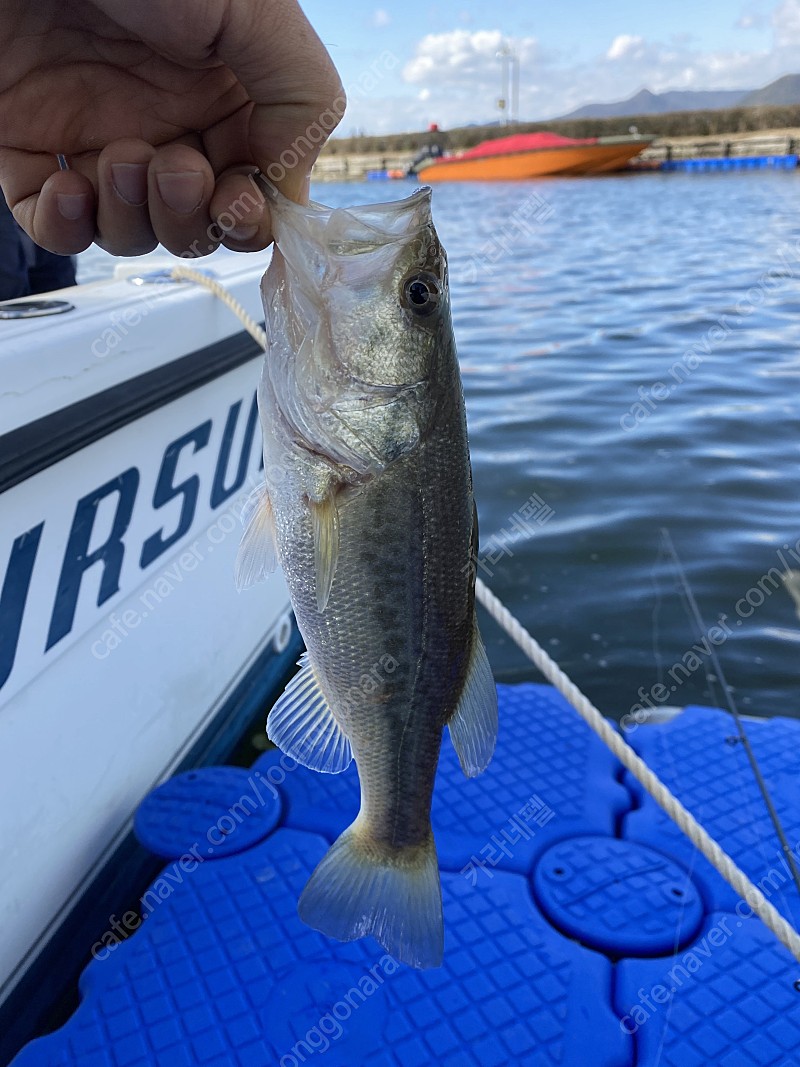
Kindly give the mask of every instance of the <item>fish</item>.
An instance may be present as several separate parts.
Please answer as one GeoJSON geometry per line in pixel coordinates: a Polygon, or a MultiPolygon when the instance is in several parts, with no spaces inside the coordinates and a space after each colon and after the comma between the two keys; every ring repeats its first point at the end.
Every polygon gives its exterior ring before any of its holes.
{"type": "Polygon", "coordinates": [[[362,793],[359,814],[319,862],[298,901],[299,916],[307,925],[340,942],[372,935],[396,960],[421,969],[442,963],[444,936],[440,876],[431,823],[432,796],[445,725],[465,775],[472,778],[487,767],[494,751],[498,722],[497,693],[475,614],[475,571],[478,537],[464,402],[451,318],[447,258],[432,221],[430,188],[397,202],[345,208],[291,202],[263,180],[273,222],[274,250],[261,286],[268,343],[258,395],[263,435],[265,480],[248,501],[236,569],[237,584],[244,589],[281,565],[305,648],[296,674],[267,716],[267,736],[301,765],[325,773],[340,773],[355,759],[362,793]]]}

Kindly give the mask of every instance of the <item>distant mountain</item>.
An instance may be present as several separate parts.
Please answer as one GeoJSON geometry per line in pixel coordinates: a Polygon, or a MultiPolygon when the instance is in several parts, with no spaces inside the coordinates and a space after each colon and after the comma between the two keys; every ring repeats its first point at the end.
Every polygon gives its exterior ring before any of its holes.
{"type": "Polygon", "coordinates": [[[745,106],[749,107],[771,105],[782,106],[800,104],[800,74],[783,76],[761,89],[748,93],[742,97],[738,106],[745,106]]]}
{"type": "Polygon", "coordinates": [[[734,107],[781,106],[800,104],[800,74],[784,76],[756,91],[734,90],[696,91],[668,91],[656,94],[644,88],[626,100],[608,103],[589,104],[558,118],[562,119],[603,118],[663,114],[669,112],[715,110],[734,107]]]}
{"type": "MultiPolygon", "coordinates": [[[[642,89],[632,97],[622,101],[586,105],[559,118],[563,119],[600,118],[662,114],[669,112],[721,109],[736,106],[746,94],[745,90],[691,91],[672,91],[656,94],[646,89],[642,89]]],[[[770,87],[759,92],[766,92],[770,87]]]]}

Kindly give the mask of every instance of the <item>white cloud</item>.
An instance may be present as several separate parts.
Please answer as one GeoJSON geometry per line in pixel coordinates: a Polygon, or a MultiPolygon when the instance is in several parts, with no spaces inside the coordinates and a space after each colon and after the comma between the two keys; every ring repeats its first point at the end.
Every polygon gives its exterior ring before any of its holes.
{"type": "MultiPolygon", "coordinates": [[[[508,38],[499,29],[462,27],[420,38],[411,53],[380,86],[381,99],[370,93],[353,100],[344,124],[375,132],[422,130],[434,120],[444,127],[497,120],[502,66],[497,52],[507,43],[519,58],[521,120],[547,120],[585,104],[626,99],[644,87],[658,93],[671,89],[756,89],[784,74],[800,71],[800,0],[780,0],[768,17],[773,39],[770,46],[713,51],[700,49],[695,38],[675,35],[667,41],[652,40],[630,33],[616,35],[605,52],[576,63],[569,55],[549,52],[534,37],[508,38]]],[[[759,16],[753,15],[753,27],[759,25],[759,16]]],[[[749,17],[746,9],[740,22],[749,17]]]]}
{"type": "Polygon", "coordinates": [[[413,84],[432,78],[440,82],[445,78],[449,84],[471,84],[478,88],[481,80],[491,77],[499,83],[500,63],[497,52],[508,43],[519,58],[521,64],[532,59],[536,51],[536,42],[534,38],[526,38],[509,41],[499,30],[484,30],[472,31],[459,29],[446,33],[428,35],[418,42],[415,54],[402,71],[404,80],[413,84]]]}
{"type": "Polygon", "coordinates": [[[374,11],[372,18],[372,25],[377,28],[383,28],[389,25],[392,21],[389,13],[385,9],[379,8],[374,11]]]}
{"type": "Polygon", "coordinates": [[[443,126],[466,122],[487,122],[498,118],[497,100],[502,90],[502,62],[497,53],[506,46],[510,47],[520,64],[520,114],[530,112],[530,97],[535,90],[532,75],[540,60],[540,50],[534,37],[509,39],[499,30],[477,30],[457,29],[446,33],[427,35],[418,42],[413,55],[402,70],[402,79],[409,85],[423,88],[417,98],[426,102],[429,113],[426,118],[443,126]]]}
{"type": "Polygon", "coordinates": [[[783,0],[774,11],[771,18],[776,46],[780,48],[787,48],[796,47],[800,42],[800,0],[783,0]]]}
{"type": "Polygon", "coordinates": [[[642,55],[644,42],[642,37],[633,35],[623,34],[615,37],[606,55],[606,58],[613,61],[628,56],[638,57],[642,55]]]}

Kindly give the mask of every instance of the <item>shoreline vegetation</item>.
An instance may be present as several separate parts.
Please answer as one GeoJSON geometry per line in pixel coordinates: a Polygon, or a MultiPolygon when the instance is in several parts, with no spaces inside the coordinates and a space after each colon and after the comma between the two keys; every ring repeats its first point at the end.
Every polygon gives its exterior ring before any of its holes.
{"type": "MultiPolygon", "coordinates": [[[[507,136],[512,133],[548,131],[575,138],[626,135],[634,124],[641,134],[656,135],[661,138],[704,137],[800,127],[800,105],[790,105],[679,112],[594,119],[590,118],[541,122],[459,127],[444,132],[450,150],[457,151],[473,147],[482,141],[507,136]]],[[[334,137],[324,146],[323,155],[416,151],[423,139],[430,138],[430,133],[414,132],[368,136],[334,137]]]]}
{"type": "Polygon", "coordinates": [[[800,105],[771,106],[676,112],[593,119],[589,118],[540,122],[460,127],[434,134],[424,130],[394,134],[335,137],[326,143],[315,166],[314,177],[318,180],[360,180],[370,170],[405,169],[422,146],[435,138],[451,152],[461,151],[485,141],[519,133],[548,131],[575,138],[627,135],[634,126],[641,136],[656,136],[653,146],[642,155],[642,159],[660,160],[670,156],[778,154],[800,150],[800,105]]]}

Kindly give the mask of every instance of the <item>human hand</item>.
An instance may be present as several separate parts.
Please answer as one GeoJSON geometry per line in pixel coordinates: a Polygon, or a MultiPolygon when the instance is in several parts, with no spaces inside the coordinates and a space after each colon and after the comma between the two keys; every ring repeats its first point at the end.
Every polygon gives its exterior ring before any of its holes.
{"type": "Polygon", "coordinates": [[[258,167],[291,199],[305,199],[313,160],[344,111],[344,95],[332,61],[295,0],[70,0],[2,0],[0,14],[0,184],[18,222],[38,244],[56,253],[75,254],[95,241],[114,255],[133,255],[151,251],[158,241],[174,254],[203,256],[222,244],[239,251],[259,251],[271,241],[269,209],[248,175],[258,167]],[[65,154],[70,170],[59,171],[56,154],[65,154]]]}

